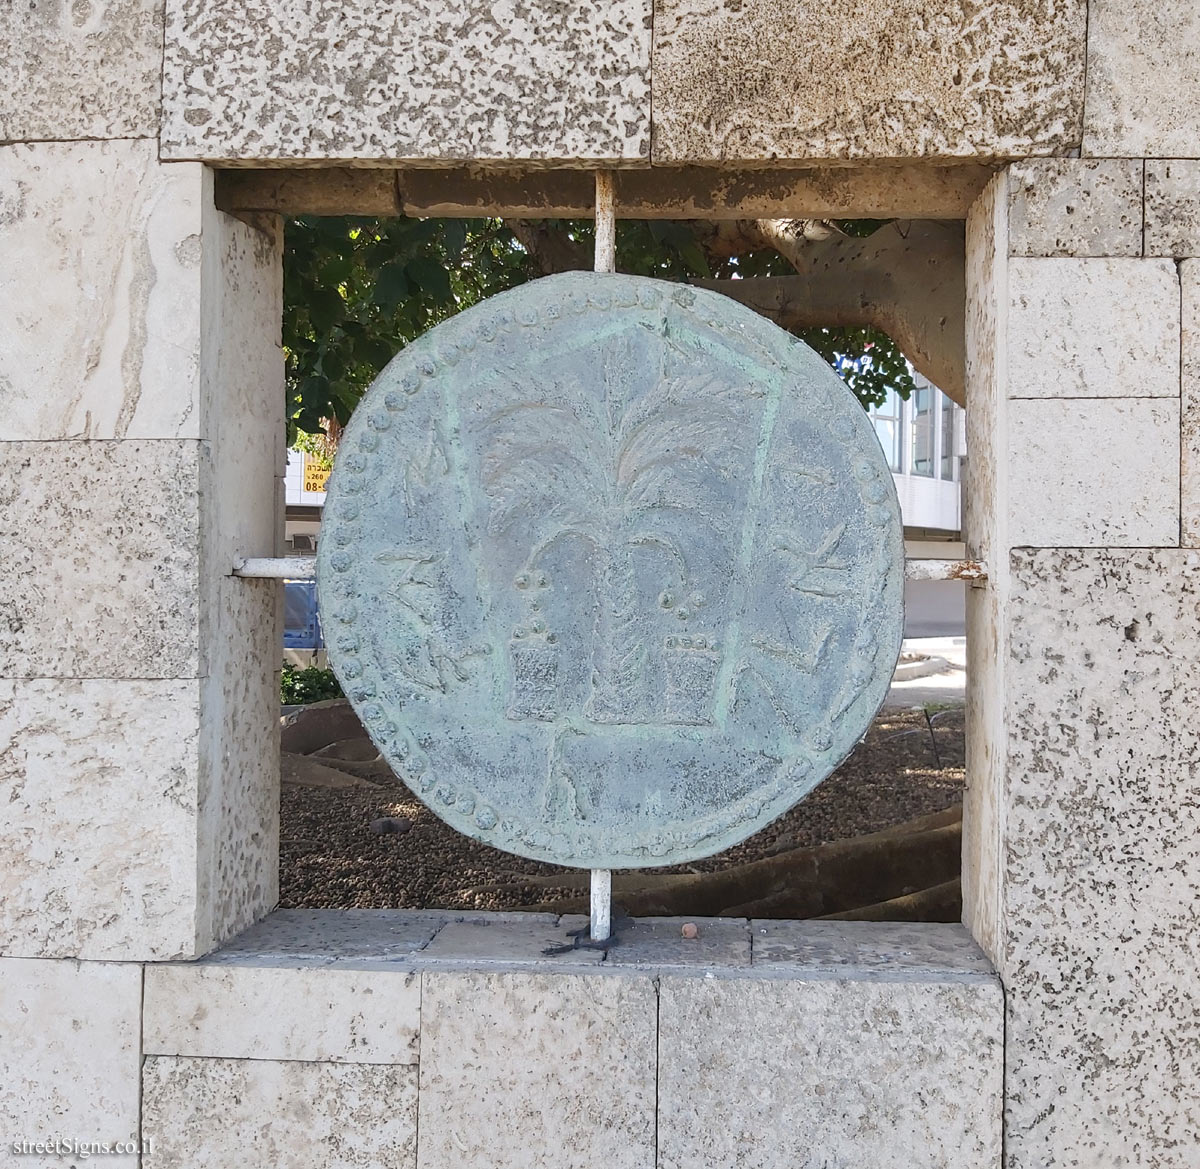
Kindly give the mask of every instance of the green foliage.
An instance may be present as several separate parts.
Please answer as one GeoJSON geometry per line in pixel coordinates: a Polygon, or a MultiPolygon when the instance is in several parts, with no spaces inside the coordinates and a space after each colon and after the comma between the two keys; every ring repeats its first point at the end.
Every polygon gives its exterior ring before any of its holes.
{"type": "Polygon", "coordinates": [[[283,705],[302,705],[325,700],[342,697],[343,692],[332,670],[309,667],[302,669],[284,661],[281,673],[281,700],[283,705]]]}
{"type": "Polygon", "coordinates": [[[333,417],[344,426],[364,390],[399,349],[457,311],[534,276],[528,258],[499,220],[308,218],[288,222],[285,240],[284,295],[284,344],[287,355],[289,444],[302,432],[318,434],[323,418],[333,417]]]}
{"type": "MultiPolygon", "coordinates": [[[[333,417],[344,426],[362,393],[396,352],[436,324],[490,296],[538,276],[537,267],[501,220],[318,218],[290,220],[285,236],[284,343],[287,359],[290,446],[314,435],[313,454],[321,454],[322,419],[333,417]]],[[[793,269],[772,249],[710,264],[691,226],[681,221],[621,221],[618,226],[617,269],[669,281],[793,274],[793,269]]],[[[806,329],[797,334],[827,360],[865,405],[882,402],[890,387],[906,398],[914,387],[903,356],[888,336],[869,328],[806,329]]],[[[584,257],[591,255],[595,230],[592,221],[555,221],[584,257]]],[[[867,235],[881,224],[861,219],[838,224],[850,234],[867,235]]]]}

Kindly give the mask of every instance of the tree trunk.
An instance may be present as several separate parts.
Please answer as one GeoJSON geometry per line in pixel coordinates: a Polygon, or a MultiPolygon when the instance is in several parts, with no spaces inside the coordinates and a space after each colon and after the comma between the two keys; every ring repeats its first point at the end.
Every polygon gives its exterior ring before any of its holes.
{"type": "Polygon", "coordinates": [[[962,224],[937,221],[895,221],[866,238],[837,235],[816,241],[762,228],[764,240],[781,252],[797,270],[797,275],[725,280],[694,280],[695,284],[722,292],[791,330],[817,327],[874,326],[890,336],[921,373],[961,405],[965,398],[965,245],[962,224]]]}
{"type": "MultiPolygon", "coordinates": [[[[774,856],[710,873],[670,874],[636,871],[614,873],[612,898],[631,916],[706,916],[808,918],[851,915],[864,920],[915,920],[904,913],[950,913],[961,863],[961,805],[883,831],[806,848],[790,849],[774,856]]],[[[588,900],[582,893],[587,874],[563,874],[513,883],[579,887],[582,895],[529,906],[530,911],[569,913],[587,912],[588,900]]]]}
{"type": "Polygon", "coordinates": [[[591,692],[585,706],[585,714],[595,722],[611,724],[632,721],[641,703],[641,685],[645,655],[638,628],[636,584],[630,546],[619,537],[598,549],[602,567],[599,574],[597,611],[593,634],[591,692]]]}

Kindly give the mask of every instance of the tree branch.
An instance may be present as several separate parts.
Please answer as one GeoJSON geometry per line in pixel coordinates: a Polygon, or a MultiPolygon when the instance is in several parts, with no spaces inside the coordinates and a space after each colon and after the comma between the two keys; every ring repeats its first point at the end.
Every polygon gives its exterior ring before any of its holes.
{"type": "Polygon", "coordinates": [[[565,231],[554,227],[546,221],[506,219],[505,223],[517,240],[534,261],[544,276],[566,271],[589,270],[593,267],[593,258],[587,249],[569,238],[565,231]]]}
{"type": "Polygon", "coordinates": [[[919,371],[961,405],[965,397],[965,250],[963,225],[957,223],[925,220],[893,222],[866,238],[831,234],[823,239],[801,241],[803,234],[783,226],[793,221],[756,221],[763,238],[778,237],[770,243],[799,270],[796,276],[722,280],[694,280],[695,284],[721,291],[790,330],[827,326],[874,326],[890,336],[919,371]]]}

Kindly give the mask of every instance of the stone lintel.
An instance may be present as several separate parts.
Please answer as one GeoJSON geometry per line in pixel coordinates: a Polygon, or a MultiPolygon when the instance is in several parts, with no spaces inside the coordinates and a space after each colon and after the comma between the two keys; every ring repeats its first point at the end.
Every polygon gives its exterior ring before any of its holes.
{"type": "MultiPolygon", "coordinates": [[[[704,167],[659,167],[616,171],[617,214],[626,219],[719,219],[811,216],[825,218],[962,218],[994,172],[991,166],[972,164],[943,166],[924,164],[733,170],[704,167]]],[[[217,173],[217,204],[229,213],[337,214],[536,218],[591,217],[594,210],[594,171],[582,169],[503,169],[476,167],[395,169],[335,167],[224,170],[217,173]]]]}

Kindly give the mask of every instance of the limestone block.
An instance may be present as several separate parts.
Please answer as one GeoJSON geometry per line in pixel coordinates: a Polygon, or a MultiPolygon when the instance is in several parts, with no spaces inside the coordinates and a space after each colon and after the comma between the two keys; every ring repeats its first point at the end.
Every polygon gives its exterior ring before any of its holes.
{"type": "Polygon", "coordinates": [[[1170,260],[1114,259],[1014,259],[1009,263],[1008,396],[1016,398],[1178,397],[1179,390],[1179,277],[1170,260]]]}
{"type": "Polygon", "coordinates": [[[1010,401],[1008,531],[1010,546],[1054,547],[1091,546],[1157,547],[1178,546],[1180,514],[1180,419],[1178,399],[1104,398],[1099,399],[1021,400],[1010,401]]]}
{"type": "Polygon", "coordinates": [[[1091,0],[1089,6],[1087,62],[1087,86],[1083,144],[1083,154],[1112,157],[1200,157],[1200,127],[1195,116],[1200,100],[1200,13],[1193,4],[1162,4],[1147,0],[1091,0]]]}
{"type": "Polygon", "coordinates": [[[198,328],[203,358],[199,388],[203,433],[199,491],[201,592],[198,629],[205,680],[201,690],[200,774],[197,812],[202,864],[197,893],[197,942],[200,953],[235,934],[269,912],[278,900],[279,761],[277,668],[282,635],[282,586],[276,581],[237,580],[229,575],[237,558],[271,553],[282,531],[277,510],[277,476],[284,470],[285,401],[282,347],[282,235],[278,218],[266,217],[255,227],[205,205],[202,238],[205,294],[198,328]]]}
{"type": "Polygon", "coordinates": [[[654,979],[648,976],[505,973],[426,973],[423,977],[418,1162],[422,1169],[459,1169],[467,1165],[486,1165],[491,1169],[652,1169],[655,1165],[657,997],[654,979]]]}
{"type": "Polygon", "coordinates": [[[416,1070],[408,1066],[156,1057],[147,1057],[143,1071],[143,1133],[149,1147],[142,1160],[142,1169],[227,1169],[234,1165],[248,1169],[373,1169],[382,1164],[399,1169],[413,1169],[416,1157],[416,1070]]]}
{"type": "Polygon", "coordinates": [[[993,1169],[1000,1161],[1004,1005],[999,984],[991,974],[960,982],[877,980],[850,970],[838,978],[725,980],[664,976],[661,981],[658,1137],[660,1169],[712,1169],[717,1166],[793,1169],[798,1166],[908,1165],[931,1169],[993,1169]]]}
{"type": "Polygon", "coordinates": [[[157,964],[146,967],[143,1048],[150,1055],[409,1065],[416,1063],[420,1013],[420,976],[400,969],[372,971],[296,966],[268,966],[200,963],[157,964]]]}
{"type": "Polygon", "coordinates": [[[194,323],[200,296],[201,199],[210,188],[197,164],[159,165],[155,140],[0,146],[0,420],[0,440],[87,438],[200,438],[198,401],[199,335],[194,323]],[[30,274],[37,273],[36,295],[31,295],[30,274]]]}
{"type": "Polygon", "coordinates": [[[1008,1005],[1007,1154],[1011,1169],[1112,1165],[1183,1169],[1194,1166],[1200,1115],[1200,974],[1194,948],[1200,925],[1200,796],[1194,780],[1200,753],[1200,659],[1196,652],[1196,621],[1200,598],[1200,551],[1026,550],[1013,553],[1007,669],[1008,717],[1003,914],[1004,944],[999,959],[1008,1005]]]}
{"type": "Polygon", "coordinates": [[[276,539],[275,479],[286,474],[286,398],[282,330],[282,227],[278,217],[265,217],[261,230],[210,207],[206,210],[203,238],[206,294],[200,327],[205,358],[200,387],[208,475],[212,486],[203,499],[204,554],[217,576],[226,576],[236,558],[268,554],[276,539]]]}
{"type": "Polygon", "coordinates": [[[374,160],[493,159],[636,160],[649,154],[650,0],[621,0],[605,5],[525,0],[502,11],[470,1],[395,0],[383,7],[360,0],[348,4],[218,0],[168,0],[162,146],[164,158],[217,160],[286,159],[374,160]]]}
{"type": "Polygon", "coordinates": [[[1148,160],[1145,165],[1145,215],[1144,246],[1146,256],[1190,257],[1200,255],[1200,161],[1176,160],[1148,160]]]}
{"type": "Polygon", "coordinates": [[[1142,165],[1141,160],[1048,158],[1025,160],[1009,168],[1010,243],[1011,255],[1050,257],[1097,257],[1140,256],[1142,252],[1142,165]]]}
{"type": "Polygon", "coordinates": [[[423,957],[448,968],[510,967],[556,969],[599,964],[605,958],[602,950],[570,949],[573,940],[569,932],[585,924],[582,920],[559,919],[552,915],[540,915],[536,920],[480,920],[450,923],[444,926],[422,952],[423,957]],[[554,952],[567,947],[564,953],[554,952]]]}
{"type": "Polygon", "coordinates": [[[4,26],[5,55],[0,62],[0,141],[153,138],[157,136],[162,58],[162,7],[153,0],[108,0],[69,5],[55,0],[32,0],[6,6],[4,26]]]}
{"type": "Polygon", "coordinates": [[[414,953],[423,949],[451,915],[442,911],[377,910],[361,909],[333,910],[290,909],[277,910],[217,950],[205,960],[209,963],[300,965],[376,966],[386,963],[404,962],[414,953]]]}
{"type": "Polygon", "coordinates": [[[1020,156],[1059,152],[1079,142],[1082,118],[1086,5],[1083,0],[1065,0],[1047,5],[1025,0],[993,0],[974,7],[969,20],[952,0],[905,0],[891,4],[817,3],[807,0],[781,5],[771,0],[657,0],[654,27],[654,161],[1020,156]]]}
{"type": "Polygon", "coordinates": [[[76,956],[94,959],[163,957],[192,952],[197,851],[194,818],[197,782],[196,681],[35,680],[0,684],[0,952],[12,955],[76,956]]]}
{"type": "Polygon", "coordinates": [[[0,442],[0,610],[9,629],[0,643],[0,677],[87,677],[144,679],[194,677],[199,673],[197,565],[199,546],[197,498],[199,455],[196,441],[120,441],[0,442]]]}
{"type": "Polygon", "coordinates": [[[605,965],[613,967],[634,967],[656,970],[726,970],[750,965],[751,940],[747,921],[733,919],[664,917],[639,919],[618,925],[618,944],[606,952],[605,965]],[[695,938],[685,938],[681,932],[685,924],[696,926],[695,938]]]}
{"type": "Polygon", "coordinates": [[[754,920],[751,924],[755,970],[810,975],[822,973],[853,976],[914,977],[990,976],[992,967],[970,935],[960,925],[929,923],[754,920]]]}
{"type": "Polygon", "coordinates": [[[96,1156],[95,1162],[118,1169],[137,1169],[136,1147],[139,1127],[141,968],[130,964],[8,958],[0,961],[0,1123],[5,1152],[13,1154],[10,1164],[37,1169],[91,1163],[89,1151],[77,1160],[69,1154],[92,1142],[134,1147],[127,1153],[96,1156]],[[16,1151],[21,1142],[60,1140],[80,1142],[55,1154],[16,1151]]]}
{"type": "Polygon", "coordinates": [[[1188,547],[1200,547],[1200,260],[1186,260],[1180,266],[1182,293],[1182,321],[1181,434],[1181,543],[1188,547]]]}
{"type": "Polygon", "coordinates": [[[214,574],[215,586],[204,624],[206,674],[199,687],[199,760],[195,828],[200,855],[205,858],[197,873],[195,953],[203,953],[265,916],[278,903],[279,791],[279,738],[275,729],[279,705],[278,659],[282,636],[282,587],[279,581],[238,579],[214,574]]]}

